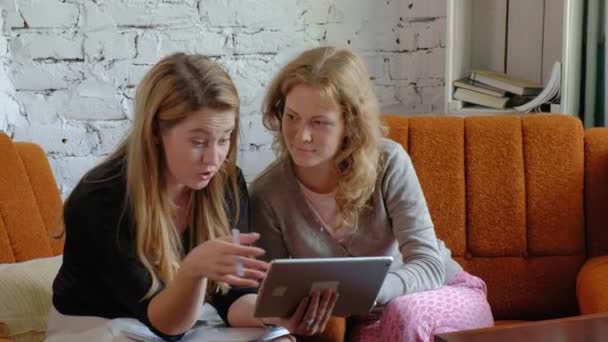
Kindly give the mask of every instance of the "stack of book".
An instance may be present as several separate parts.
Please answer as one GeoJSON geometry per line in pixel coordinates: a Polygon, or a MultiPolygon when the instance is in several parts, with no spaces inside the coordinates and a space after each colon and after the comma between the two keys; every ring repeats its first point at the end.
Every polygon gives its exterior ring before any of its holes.
{"type": "Polygon", "coordinates": [[[498,109],[503,109],[512,107],[515,111],[527,112],[538,110],[543,104],[559,102],[561,78],[561,62],[555,62],[550,79],[545,88],[543,89],[542,85],[524,80],[515,78],[503,73],[484,70],[473,70],[468,78],[457,80],[452,83],[455,88],[453,96],[455,99],[463,101],[467,103],[498,109]]]}

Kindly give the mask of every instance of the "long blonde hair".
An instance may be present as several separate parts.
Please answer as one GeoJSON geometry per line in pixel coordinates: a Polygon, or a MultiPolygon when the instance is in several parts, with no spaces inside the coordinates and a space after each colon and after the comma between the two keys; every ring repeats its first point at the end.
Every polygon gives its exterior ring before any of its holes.
{"type": "Polygon", "coordinates": [[[386,130],[380,119],[380,113],[378,103],[367,68],[361,58],[348,49],[333,47],[319,47],[305,51],[281,69],[273,79],[267,91],[262,108],[264,126],[274,134],[274,146],[281,157],[287,158],[289,154],[281,129],[281,121],[283,117],[286,96],[294,86],[303,84],[319,90],[322,96],[335,104],[341,111],[345,126],[346,136],[339,151],[334,158],[334,165],[338,175],[338,184],[336,194],[337,205],[343,216],[342,227],[350,227],[355,231],[360,212],[366,207],[374,191],[381,159],[379,146],[381,137],[385,135],[386,130]]]}
{"type": "MultiPolygon", "coordinates": [[[[195,246],[205,241],[229,233],[231,221],[235,223],[239,216],[238,186],[236,158],[240,103],[236,88],[232,80],[219,64],[204,55],[177,53],[160,60],[144,77],[137,89],[133,125],[131,130],[123,142],[105,163],[124,160],[126,179],[126,209],[131,213],[135,228],[136,253],[139,259],[151,276],[152,284],[144,298],[150,297],[160,286],[159,280],[168,285],[174,278],[184,254],[179,234],[171,217],[168,196],[163,190],[163,163],[161,145],[156,143],[161,127],[170,127],[182,121],[190,114],[204,108],[235,112],[235,128],[231,134],[229,152],[219,171],[205,188],[192,192],[191,199],[190,244],[195,246]],[[231,188],[235,209],[234,218],[228,218],[226,198],[227,183],[231,188]]],[[[227,284],[210,282],[208,286],[208,295],[216,290],[227,291],[227,284]]]]}

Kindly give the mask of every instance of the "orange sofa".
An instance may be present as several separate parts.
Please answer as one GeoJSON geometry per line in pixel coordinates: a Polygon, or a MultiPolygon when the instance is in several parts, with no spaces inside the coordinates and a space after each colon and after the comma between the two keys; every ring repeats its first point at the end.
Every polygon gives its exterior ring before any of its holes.
{"type": "Polygon", "coordinates": [[[385,117],[390,129],[390,137],[403,145],[411,156],[428,203],[438,236],[446,242],[456,259],[468,271],[484,279],[488,287],[488,298],[496,320],[537,320],[608,311],[608,256],[608,217],[608,127],[584,130],[578,118],[562,115],[528,115],[524,116],[424,117],[406,118],[395,116],[385,117]]]}
{"type": "MultiPolygon", "coordinates": [[[[0,264],[6,264],[59,255],[63,252],[63,239],[54,239],[50,237],[62,231],[62,202],[55,181],[45,154],[39,146],[31,143],[20,142],[14,143],[4,134],[0,131],[0,264]]],[[[15,340],[41,340],[45,335],[40,332],[32,332],[33,335],[16,337],[15,340]]],[[[10,330],[0,319],[0,332],[5,334],[10,330]]],[[[38,291],[37,284],[21,284],[38,291]]],[[[4,285],[7,279],[0,279],[4,285]]]]}
{"type": "MultiPolygon", "coordinates": [[[[583,129],[578,119],[561,115],[531,115],[527,116],[457,117],[414,117],[386,116],[391,138],[401,143],[411,155],[428,202],[438,235],[448,244],[457,260],[469,271],[487,281],[489,299],[496,320],[535,320],[608,311],[608,256],[608,226],[608,128],[583,129]]],[[[64,240],[54,240],[49,236],[61,228],[61,200],[45,155],[39,147],[28,143],[14,143],[0,132],[0,263],[11,263],[60,254],[64,240]]],[[[344,323],[336,319],[325,337],[313,340],[342,340],[344,323]]]]}

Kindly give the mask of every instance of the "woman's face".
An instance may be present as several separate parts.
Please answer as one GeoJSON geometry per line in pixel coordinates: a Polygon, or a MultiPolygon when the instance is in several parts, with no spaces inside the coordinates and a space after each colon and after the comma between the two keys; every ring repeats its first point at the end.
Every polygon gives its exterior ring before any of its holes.
{"type": "Polygon", "coordinates": [[[282,119],[282,134],[288,150],[295,164],[300,167],[311,167],[331,165],[334,157],[341,147],[345,132],[344,124],[341,112],[336,105],[323,98],[317,89],[307,85],[302,84],[294,86],[286,97],[284,113],[282,119]]]}
{"type": "Polygon", "coordinates": [[[165,179],[168,184],[183,185],[193,190],[199,190],[208,185],[212,177],[217,173],[227,156],[231,142],[231,135],[235,127],[236,114],[232,110],[222,111],[206,108],[191,113],[182,121],[171,127],[161,129],[160,136],[164,155],[165,179]]]}

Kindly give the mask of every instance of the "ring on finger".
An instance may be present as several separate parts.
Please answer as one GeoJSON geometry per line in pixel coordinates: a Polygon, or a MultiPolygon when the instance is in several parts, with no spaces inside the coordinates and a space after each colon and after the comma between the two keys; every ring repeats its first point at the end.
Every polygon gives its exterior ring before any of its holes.
{"type": "Polygon", "coordinates": [[[306,323],[306,327],[309,328],[311,328],[315,322],[314,319],[310,319],[305,322],[306,323]]]}

